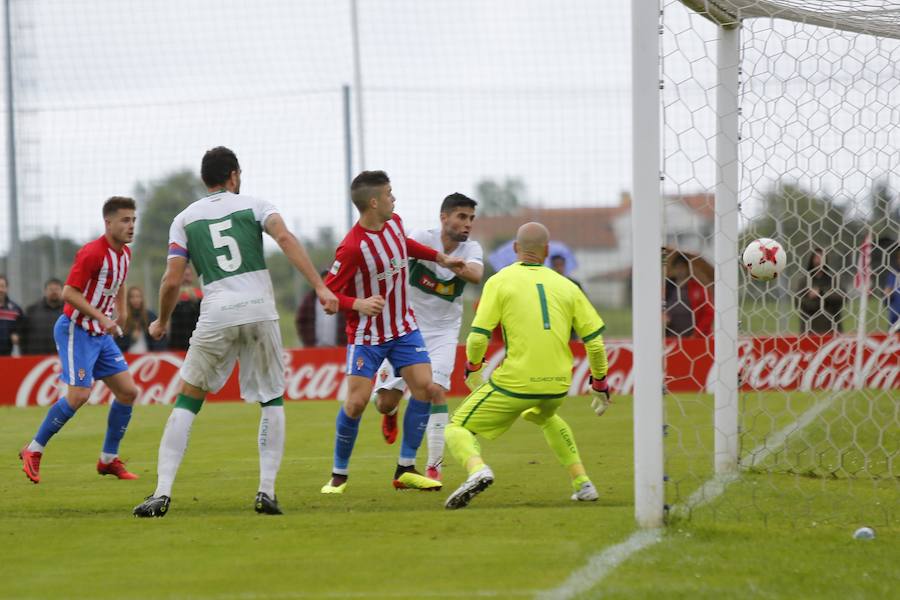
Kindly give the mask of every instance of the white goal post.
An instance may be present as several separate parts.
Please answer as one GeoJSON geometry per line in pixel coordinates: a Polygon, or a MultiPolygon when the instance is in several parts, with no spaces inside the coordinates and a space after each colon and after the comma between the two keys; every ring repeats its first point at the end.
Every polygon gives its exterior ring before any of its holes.
{"type": "MultiPolygon", "coordinates": [[[[698,172],[685,179],[714,195],[710,255],[715,265],[712,372],[701,388],[712,393],[709,477],[714,481],[732,481],[741,469],[742,420],[739,376],[741,336],[746,334],[741,305],[745,284],[738,257],[744,228],[749,230],[746,203],[759,202],[774,176],[758,166],[760,153],[779,148],[780,140],[745,150],[740,136],[745,123],[752,136],[765,127],[789,129],[776,118],[766,124],[766,115],[742,116],[742,29],[751,20],[768,20],[779,35],[783,35],[775,21],[795,23],[800,43],[820,41],[803,29],[807,26],[873,38],[900,39],[900,1],[871,0],[826,2],[807,0],[681,0],[679,4],[716,25],[715,37],[686,42],[682,51],[689,61],[713,63],[714,76],[698,85],[707,112],[714,113],[714,123],[696,125],[694,132],[705,147],[704,166],[690,165],[698,172]]],[[[660,302],[664,276],[660,253],[669,243],[663,214],[667,196],[667,161],[673,154],[665,148],[667,102],[665,68],[669,56],[663,47],[664,11],[678,1],[632,2],[633,258],[634,424],[635,518],[641,528],[661,527],[667,515],[666,396],[666,346],[660,302]]],[[[840,115],[827,125],[847,137],[849,150],[833,140],[835,155],[842,149],[853,152],[846,172],[871,186],[880,173],[890,173],[897,158],[867,158],[868,147],[853,146],[858,123],[842,124],[840,115]]],[[[829,156],[824,163],[816,156],[804,155],[801,160],[787,159],[783,174],[788,177],[805,166],[818,169],[814,192],[828,197],[828,182],[841,179],[841,156],[829,156]]],[[[783,326],[790,320],[790,285],[780,281],[765,292],[778,297],[777,317],[780,327],[773,334],[783,336],[796,332],[783,326]]],[[[834,75],[846,96],[852,96],[855,78],[839,64],[814,75],[825,80],[834,75]]],[[[882,471],[860,468],[874,479],[896,481],[895,450],[878,448],[887,463],[882,471]]],[[[813,127],[803,119],[819,118],[787,98],[776,111],[796,110],[798,116],[787,120],[790,127],[813,127]]],[[[755,446],[760,438],[768,456],[783,424],[773,415],[771,432],[743,443],[755,446]]],[[[857,339],[866,333],[868,289],[859,293],[860,319],[854,318],[857,339]]],[[[838,278],[849,279],[853,256],[836,269],[838,278]]],[[[776,83],[786,87],[803,79],[803,74],[794,73],[776,83]]],[[[858,372],[852,387],[865,396],[864,373],[858,372]]],[[[833,408],[833,394],[809,419],[833,408]]],[[[856,370],[862,365],[862,342],[856,342],[856,370]]],[[[896,404],[895,388],[887,388],[887,405],[896,404]]],[[[887,425],[877,424],[882,432],[898,426],[895,416],[887,425]]],[[[791,425],[790,436],[807,422],[802,419],[791,425]]],[[[792,256],[796,276],[803,256],[792,256]]],[[[863,398],[871,403],[884,401],[873,393],[863,398]]],[[[770,92],[766,79],[753,83],[770,92]]],[[[844,248],[844,255],[853,255],[857,248],[844,248]]],[[[876,75],[872,88],[884,84],[876,75]]],[[[875,116],[871,128],[876,130],[880,117],[875,116]]],[[[703,121],[697,110],[689,118],[703,121]]],[[[772,393],[791,394],[788,387],[772,393]]],[[[787,400],[785,412],[795,411],[787,400]]],[[[893,55],[885,49],[879,59],[893,55]]],[[[855,222],[859,223],[870,217],[866,213],[855,222]]],[[[850,211],[866,211],[850,205],[850,211]]],[[[851,299],[853,291],[842,292],[851,299]]],[[[890,142],[887,151],[898,144],[890,142]]]]}

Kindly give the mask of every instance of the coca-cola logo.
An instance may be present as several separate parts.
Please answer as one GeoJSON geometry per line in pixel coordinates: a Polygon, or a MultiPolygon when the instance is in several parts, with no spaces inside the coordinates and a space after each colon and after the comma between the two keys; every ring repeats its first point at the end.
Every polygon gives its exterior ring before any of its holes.
{"type": "Polygon", "coordinates": [[[331,362],[317,365],[310,363],[305,363],[294,369],[290,362],[286,362],[287,369],[286,378],[286,396],[291,399],[327,399],[344,396],[346,384],[343,370],[344,364],[331,362]]]}
{"type": "Polygon", "coordinates": [[[900,387],[900,336],[891,335],[883,337],[871,337],[858,340],[851,336],[839,336],[831,338],[785,338],[762,341],[750,339],[741,341],[738,348],[740,381],[746,389],[797,389],[801,391],[822,390],[843,390],[869,388],[888,390],[900,387]]]}
{"type": "MultiPolygon", "coordinates": [[[[854,336],[817,337],[744,338],[738,344],[737,367],[742,388],[746,390],[847,390],[862,387],[887,390],[900,389],[900,334],[872,336],[858,340],[854,336]]],[[[285,397],[294,400],[342,399],[348,394],[343,353],[340,349],[299,349],[285,351],[285,397]]],[[[59,384],[59,362],[57,357],[0,358],[4,375],[0,382],[0,403],[14,401],[16,406],[48,406],[57,400],[64,385],[59,384]]],[[[679,341],[668,340],[665,347],[666,385],[672,392],[712,390],[717,375],[713,365],[714,347],[710,339],[686,339],[679,341]]],[[[182,385],[179,374],[184,359],[178,352],[129,355],[129,368],[138,389],[137,404],[173,404],[182,385]]],[[[631,394],[634,388],[633,349],[630,341],[608,340],[606,344],[609,369],[607,380],[614,394],[631,394]]],[[[588,392],[590,366],[581,345],[573,345],[574,361],[569,395],[582,395],[588,392]]],[[[485,374],[489,376],[505,359],[504,346],[492,345],[486,357],[485,374]]],[[[223,390],[210,400],[238,400],[240,393],[236,375],[232,374],[223,390]]],[[[89,403],[100,404],[110,401],[110,390],[100,381],[93,389],[89,403]]],[[[452,381],[451,395],[467,395],[461,372],[456,372],[452,381]]],[[[457,365],[464,359],[464,348],[460,347],[457,365]]]]}
{"type": "Polygon", "coordinates": [[[35,394],[34,403],[43,406],[55,403],[59,396],[58,376],[60,371],[60,364],[57,357],[48,357],[39,362],[23,379],[18,388],[15,399],[15,405],[21,407],[28,405],[33,393],[35,394]]]}

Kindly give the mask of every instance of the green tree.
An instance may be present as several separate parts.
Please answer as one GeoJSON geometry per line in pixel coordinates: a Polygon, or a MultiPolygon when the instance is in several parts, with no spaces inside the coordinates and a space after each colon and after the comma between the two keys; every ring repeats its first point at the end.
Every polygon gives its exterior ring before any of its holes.
{"type": "Polygon", "coordinates": [[[763,198],[764,208],[762,214],[754,219],[741,233],[740,248],[745,247],[753,238],[768,237],[778,240],[786,250],[789,258],[785,273],[789,281],[797,276],[802,270],[809,255],[814,248],[826,249],[829,265],[837,272],[849,277],[863,235],[864,223],[852,218],[845,204],[839,204],[827,195],[817,195],[792,184],[785,184],[772,190],[763,198]]]}
{"type": "Polygon", "coordinates": [[[138,285],[145,288],[146,297],[151,306],[155,306],[158,290],[158,285],[165,268],[168,248],[168,235],[173,218],[192,202],[207,193],[205,185],[192,171],[185,169],[170,174],[156,181],[136,184],[134,193],[138,208],[137,231],[132,249],[133,257],[129,270],[129,285],[138,285]]]}
{"type": "MultiPolygon", "coordinates": [[[[301,275],[280,250],[276,250],[267,255],[266,262],[271,274],[277,303],[281,311],[294,311],[299,306],[300,300],[311,288],[305,278],[301,275]]],[[[317,230],[315,238],[301,240],[312,262],[320,271],[328,269],[332,263],[337,245],[333,228],[329,227],[322,227],[317,230]]]]}
{"type": "MultiPolygon", "coordinates": [[[[42,296],[44,283],[47,279],[56,278],[64,282],[67,276],[75,255],[81,245],[73,240],[49,235],[42,235],[35,238],[22,241],[20,247],[20,254],[22,262],[22,279],[20,283],[21,297],[11,298],[24,308],[37,300],[42,296]]],[[[6,272],[6,264],[7,256],[0,260],[0,273],[6,272]]]]}
{"type": "MultiPolygon", "coordinates": [[[[135,197],[138,204],[138,224],[129,276],[129,285],[138,285],[144,288],[150,306],[157,305],[158,285],[166,264],[169,228],[174,217],[192,202],[207,193],[206,186],[189,170],[181,170],[146,184],[140,183],[135,186],[135,197]]],[[[284,340],[287,345],[296,344],[296,337],[293,331],[293,322],[286,317],[295,311],[303,295],[310,289],[308,284],[278,248],[267,253],[266,262],[272,278],[276,302],[279,312],[283,316],[282,329],[284,340]]],[[[331,227],[323,227],[318,230],[314,239],[303,241],[313,263],[321,270],[330,267],[337,244],[334,231],[331,227]]]]}
{"type": "Polygon", "coordinates": [[[517,177],[511,177],[501,182],[488,178],[481,179],[476,185],[476,198],[479,202],[478,211],[479,216],[492,216],[512,214],[518,211],[518,209],[527,204],[527,187],[523,180],[517,177]]]}

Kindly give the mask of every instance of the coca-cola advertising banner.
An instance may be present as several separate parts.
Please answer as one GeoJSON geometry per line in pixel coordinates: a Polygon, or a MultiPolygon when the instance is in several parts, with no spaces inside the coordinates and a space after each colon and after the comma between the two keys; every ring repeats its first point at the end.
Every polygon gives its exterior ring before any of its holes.
{"type": "MultiPolygon", "coordinates": [[[[834,390],[855,388],[858,369],[865,388],[900,389],[900,335],[871,335],[860,344],[851,336],[825,337],[762,337],[741,339],[738,346],[740,380],[744,390],[834,390]]],[[[317,400],[343,398],[346,393],[344,378],[345,358],[344,348],[286,349],[286,398],[292,400],[317,400]]],[[[54,356],[27,356],[18,358],[0,357],[0,404],[22,406],[52,404],[58,397],[59,360],[54,356]]],[[[711,339],[666,340],[666,386],[670,391],[695,392],[713,389],[713,344],[711,339]]],[[[139,389],[138,404],[172,404],[180,390],[179,369],[183,360],[183,353],[165,352],[127,356],[131,372],[139,389]]],[[[633,389],[632,342],[625,340],[606,340],[609,365],[608,381],[614,393],[631,394],[633,389]]],[[[587,393],[589,369],[582,344],[573,343],[574,365],[571,395],[587,393]]],[[[452,380],[450,394],[457,397],[467,394],[460,365],[465,362],[465,348],[460,346],[457,352],[457,368],[452,380]]],[[[236,371],[220,392],[209,397],[210,401],[234,401],[241,398],[236,371]]],[[[504,357],[503,345],[490,345],[486,359],[486,373],[497,366],[504,357]]],[[[108,402],[110,392],[101,382],[94,386],[89,402],[96,404],[108,402]]]]}

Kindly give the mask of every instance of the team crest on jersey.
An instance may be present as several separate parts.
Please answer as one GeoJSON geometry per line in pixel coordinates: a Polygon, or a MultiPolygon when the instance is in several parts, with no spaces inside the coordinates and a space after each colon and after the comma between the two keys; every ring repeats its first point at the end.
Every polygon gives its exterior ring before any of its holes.
{"type": "Polygon", "coordinates": [[[85,369],[81,368],[78,371],[78,379],[84,379],[86,375],[85,369]]]}
{"type": "Polygon", "coordinates": [[[341,266],[341,262],[337,260],[335,260],[329,272],[333,275],[337,275],[339,271],[341,266]]]}
{"type": "Polygon", "coordinates": [[[365,363],[363,358],[359,357],[356,361],[356,366],[357,370],[362,370],[363,367],[365,363]]]}

